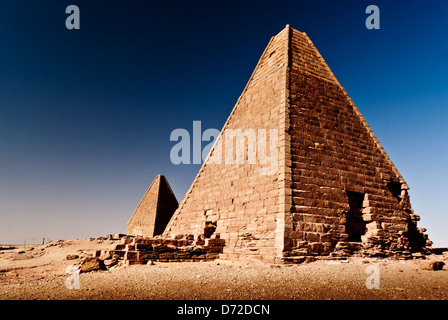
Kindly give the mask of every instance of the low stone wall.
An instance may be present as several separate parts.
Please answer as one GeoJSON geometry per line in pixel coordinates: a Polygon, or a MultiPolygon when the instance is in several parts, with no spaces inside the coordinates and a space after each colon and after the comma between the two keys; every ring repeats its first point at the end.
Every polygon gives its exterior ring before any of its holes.
{"type": "Polygon", "coordinates": [[[194,235],[185,235],[174,239],[168,239],[160,237],[146,238],[127,236],[122,238],[120,243],[109,253],[109,259],[116,260],[122,260],[129,264],[145,264],[150,261],[169,262],[198,261],[209,261],[219,258],[219,254],[222,253],[225,244],[225,240],[216,237],[208,239],[204,239],[194,240],[194,235]]]}

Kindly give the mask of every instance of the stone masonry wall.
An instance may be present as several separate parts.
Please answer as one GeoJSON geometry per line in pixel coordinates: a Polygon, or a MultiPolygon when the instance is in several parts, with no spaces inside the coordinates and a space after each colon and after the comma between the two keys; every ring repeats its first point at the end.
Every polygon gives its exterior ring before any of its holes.
{"type": "MultiPolygon", "coordinates": [[[[283,184],[279,180],[279,173],[283,170],[280,165],[275,175],[260,175],[260,168],[268,166],[260,164],[258,160],[256,164],[248,164],[248,144],[245,142],[245,155],[244,164],[225,164],[223,151],[223,164],[204,164],[168,226],[164,235],[174,236],[184,234],[203,235],[205,228],[215,228],[214,232],[227,242],[221,258],[228,259],[258,259],[272,262],[278,254],[276,244],[276,238],[282,238],[282,230],[278,231],[277,216],[284,211],[279,208],[282,204],[280,196],[283,184]]],[[[283,31],[278,35],[271,39],[256,68],[226,123],[224,129],[262,129],[267,129],[268,140],[266,145],[269,151],[269,129],[277,129],[279,133],[279,145],[285,131],[279,130],[283,105],[285,101],[285,78],[287,39],[287,32],[283,31]]],[[[215,156],[215,149],[212,149],[211,155],[215,156]]],[[[223,150],[227,148],[224,142],[223,150]]],[[[236,151],[234,143],[234,156],[236,151]]]]}
{"type": "MultiPolygon", "coordinates": [[[[289,219],[291,226],[289,241],[286,245],[286,255],[328,254],[336,249],[347,249],[350,245],[344,242],[362,242],[365,248],[371,248],[393,250],[418,250],[427,243],[420,230],[415,229],[418,216],[413,214],[407,193],[407,185],[385,153],[378,141],[359,112],[338,82],[306,34],[291,29],[289,62],[290,122],[291,194],[291,212],[289,219]],[[349,197],[358,197],[358,204],[353,202],[351,207],[349,197]],[[363,233],[359,239],[354,240],[349,238],[358,238],[350,232],[363,233]],[[359,221],[352,221],[357,214],[359,221]]],[[[351,246],[359,249],[363,246],[351,246]]]]}
{"type": "Polygon", "coordinates": [[[115,265],[121,261],[127,264],[145,264],[151,261],[166,262],[179,262],[190,261],[194,262],[209,261],[217,259],[222,251],[225,244],[225,240],[215,237],[202,240],[194,240],[194,235],[184,235],[175,239],[166,239],[160,236],[149,238],[126,236],[121,239],[121,243],[116,245],[114,249],[104,253],[105,258],[113,261],[107,263],[115,265]]]}

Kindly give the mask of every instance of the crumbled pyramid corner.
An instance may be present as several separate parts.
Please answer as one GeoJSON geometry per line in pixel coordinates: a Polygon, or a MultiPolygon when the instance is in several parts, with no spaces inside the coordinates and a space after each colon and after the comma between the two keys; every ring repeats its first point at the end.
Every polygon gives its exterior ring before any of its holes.
{"type": "Polygon", "coordinates": [[[127,234],[130,235],[144,237],[151,237],[162,234],[167,224],[178,206],[178,202],[164,175],[158,175],[153,182],[143,197],[127,224],[127,234]]]}
{"type": "MultiPolygon", "coordinates": [[[[417,228],[418,215],[414,214],[408,195],[409,188],[363,117],[307,35],[288,26],[271,39],[221,132],[221,137],[227,129],[278,129],[278,169],[274,175],[260,175],[261,164],[220,164],[205,162],[166,228],[163,237],[174,238],[192,234],[197,238],[218,236],[226,242],[220,259],[260,260],[267,262],[290,262],[301,261],[307,256],[339,258],[351,255],[410,257],[412,252],[426,252],[430,242],[423,228],[417,228]]],[[[209,157],[217,155],[216,145],[210,151],[209,157]]]]}

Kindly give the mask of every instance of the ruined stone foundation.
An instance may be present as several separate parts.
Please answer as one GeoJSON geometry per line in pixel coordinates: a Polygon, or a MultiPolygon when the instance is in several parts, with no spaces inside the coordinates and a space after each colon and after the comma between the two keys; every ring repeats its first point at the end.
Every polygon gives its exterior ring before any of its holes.
{"type": "Polygon", "coordinates": [[[140,237],[128,236],[121,238],[121,243],[115,246],[115,248],[109,252],[110,257],[117,261],[123,261],[129,264],[146,264],[151,261],[166,262],[193,262],[208,261],[217,259],[222,251],[226,241],[215,237],[203,240],[195,240],[193,235],[186,235],[175,239],[168,239],[161,237],[144,238],[140,237]]]}

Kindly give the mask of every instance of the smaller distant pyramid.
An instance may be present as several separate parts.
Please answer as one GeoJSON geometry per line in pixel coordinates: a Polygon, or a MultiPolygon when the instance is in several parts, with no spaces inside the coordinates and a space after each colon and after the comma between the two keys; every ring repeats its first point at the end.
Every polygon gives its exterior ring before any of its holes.
{"type": "Polygon", "coordinates": [[[173,214],[178,207],[178,202],[166,178],[162,175],[158,175],[153,182],[143,197],[127,224],[127,234],[132,235],[146,237],[152,237],[163,233],[166,226],[170,220],[173,214]]]}

